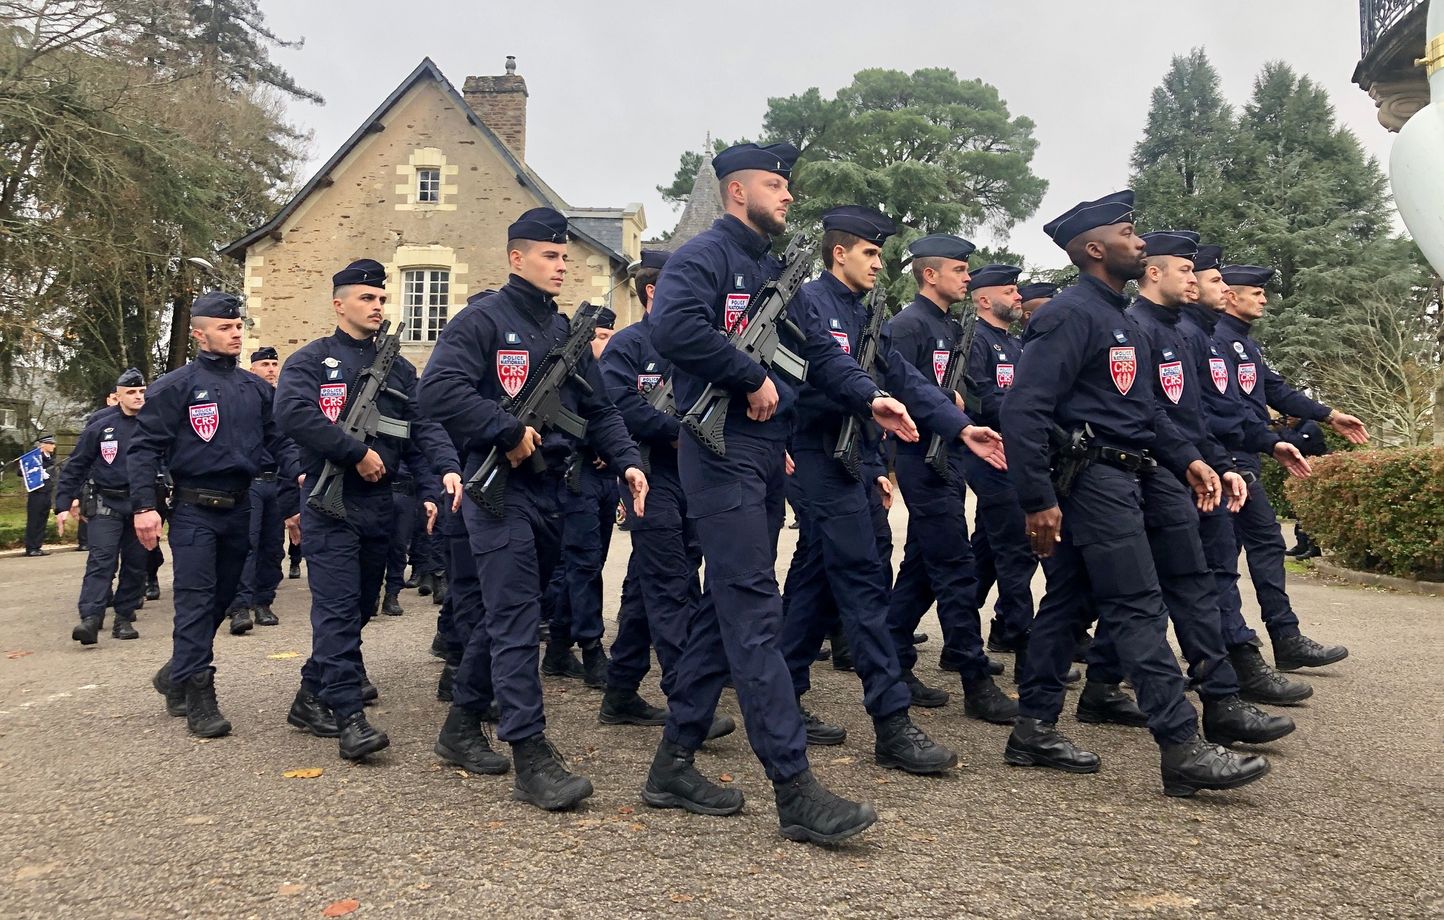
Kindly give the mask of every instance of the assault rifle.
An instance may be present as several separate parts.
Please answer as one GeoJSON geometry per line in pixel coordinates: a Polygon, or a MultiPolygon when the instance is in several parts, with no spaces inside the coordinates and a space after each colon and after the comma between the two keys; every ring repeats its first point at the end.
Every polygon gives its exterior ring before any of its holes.
{"type": "MultiPolygon", "coordinates": [[[[355,384],[354,394],[336,425],[345,433],[369,446],[374,438],[382,434],[404,439],[410,436],[410,422],[381,416],[378,401],[381,393],[390,391],[386,383],[399,352],[404,323],[400,324],[394,334],[389,333],[390,321],[384,321],[376,334],[376,355],[372,364],[361,372],[355,384]]],[[[345,468],[328,459],[306,500],[309,507],[336,520],[346,520],[343,491],[345,468]]]]}
{"type": "MultiPolygon", "coordinates": [[[[799,341],[805,336],[786,315],[786,308],[810,273],[812,261],[812,243],[805,234],[799,233],[791,242],[783,256],[784,266],[780,276],[762,287],[751,299],[744,318],[740,319],[729,335],[730,343],[767,369],[776,371],[798,383],[804,382],[808,363],[780,342],[783,330],[799,341]]],[[[727,389],[714,383],[708,383],[701,395],[683,417],[682,422],[708,450],[719,456],[726,456],[724,433],[725,422],[732,395],[727,389]]]]}
{"type": "MultiPolygon", "coordinates": [[[[645,398],[649,405],[664,415],[675,417],[677,413],[677,408],[671,379],[669,379],[660,385],[649,391],[645,398]]],[[[651,470],[650,459],[652,446],[650,442],[639,442],[639,449],[643,471],[650,476],[651,470]]]]}
{"type": "MultiPolygon", "coordinates": [[[[885,309],[882,284],[880,278],[868,299],[869,317],[859,336],[853,355],[859,366],[876,379],[875,366],[880,365],[882,370],[887,371],[886,361],[880,357],[880,338],[885,309]]],[[[856,414],[847,416],[839,433],[833,453],[834,459],[841,463],[850,475],[859,482],[863,481],[861,450],[864,432],[869,420],[856,414]]]]}
{"type": "MultiPolygon", "coordinates": [[[[958,327],[954,339],[954,346],[950,355],[941,385],[945,390],[963,394],[965,405],[972,409],[976,402],[969,397],[967,372],[969,359],[978,321],[977,307],[965,308],[965,314],[962,320],[953,319],[952,323],[958,327]]],[[[934,433],[931,437],[925,456],[926,463],[939,476],[948,482],[952,480],[949,458],[949,445],[941,435],[934,433]]]]}
{"type": "MultiPolygon", "coordinates": [[[[577,384],[589,395],[594,391],[579,372],[581,362],[590,352],[595,330],[600,323],[614,321],[614,314],[610,309],[583,302],[573,314],[567,339],[543,358],[536,372],[517,395],[504,401],[502,408],[539,434],[555,428],[577,439],[585,438],[588,422],[562,404],[562,387],[569,382],[577,384]]],[[[493,446],[478,471],[465,482],[466,494],[493,517],[503,517],[506,488],[511,467],[505,451],[493,446]]],[[[539,447],[531,456],[532,468],[539,473],[545,471],[548,465],[539,447]]]]}

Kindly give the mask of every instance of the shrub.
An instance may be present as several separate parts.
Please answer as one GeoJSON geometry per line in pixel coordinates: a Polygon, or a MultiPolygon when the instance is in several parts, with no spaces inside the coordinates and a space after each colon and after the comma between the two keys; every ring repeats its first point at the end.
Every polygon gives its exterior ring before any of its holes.
{"type": "Polygon", "coordinates": [[[1339,453],[1313,459],[1314,475],[1308,479],[1291,479],[1284,489],[1305,529],[1346,567],[1383,574],[1429,580],[1444,580],[1444,448],[1402,448],[1398,449],[1339,453]]]}

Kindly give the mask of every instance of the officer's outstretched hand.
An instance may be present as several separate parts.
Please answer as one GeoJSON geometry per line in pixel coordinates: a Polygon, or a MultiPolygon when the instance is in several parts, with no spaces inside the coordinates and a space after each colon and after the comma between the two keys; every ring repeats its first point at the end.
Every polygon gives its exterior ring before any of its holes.
{"type": "Polygon", "coordinates": [[[1027,532],[1033,553],[1040,558],[1046,558],[1052,555],[1056,544],[1061,540],[1061,527],[1062,517],[1060,508],[1056,505],[1042,511],[1029,513],[1026,518],[1027,532]]]}
{"type": "Polygon", "coordinates": [[[871,402],[872,417],[884,430],[893,433],[902,440],[911,443],[917,442],[920,436],[916,425],[903,404],[893,397],[879,397],[871,402]]]}
{"type": "Polygon", "coordinates": [[[365,455],[355,466],[356,471],[366,482],[378,482],[386,473],[384,463],[374,449],[368,448],[365,455]]]}
{"type": "Polygon", "coordinates": [[[754,421],[763,422],[772,418],[776,411],[780,398],[775,385],[769,377],[764,377],[764,381],[758,389],[748,394],[748,418],[754,421]]]}
{"type": "Polygon", "coordinates": [[[443,488],[446,494],[452,497],[451,508],[452,513],[459,511],[463,498],[462,482],[459,473],[449,472],[442,477],[443,488]]]}
{"type": "Polygon", "coordinates": [[[1311,464],[1293,444],[1280,440],[1273,450],[1273,456],[1291,475],[1301,478],[1306,478],[1311,475],[1311,464]]]}
{"type": "Polygon", "coordinates": [[[645,500],[649,487],[645,474],[639,467],[628,467],[625,472],[625,478],[632,495],[632,505],[634,513],[637,517],[644,517],[645,500]]]}
{"type": "Polygon", "coordinates": [[[1230,471],[1223,474],[1222,480],[1227,509],[1231,513],[1237,513],[1246,502],[1248,493],[1247,484],[1243,478],[1235,472],[1230,471]]]}
{"type": "Polygon", "coordinates": [[[154,550],[158,545],[163,522],[158,512],[153,509],[135,514],[133,518],[133,528],[138,541],[148,550],[154,550]]]}
{"type": "Polygon", "coordinates": [[[1001,435],[990,428],[977,426],[966,426],[960,434],[960,440],[974,453],[990,465],[1000,470],[1007,470],[1007,463],[1001,435]]]}
{"type": "Polygon", "coordinates": [[[1196,460],[1187,467],[1187,481],[1194,493],[1197,506],[1201,511],[1208,512],[1214,510],[1218,505],[1222,491],[1219,478],[1215,471],[1202,460],[1196,460]]]}
{"type": "Polygon", "coordinates": [[[528,459],[541,446],[542,440],[540,433],[530,426],[527,426],[521,440],[506,455],[511,467],[515,468],[528,459]]]}
{"type": "Polygon", "coordinates": [[[1334,430],[1353,444],[1364,444],[1369,440],[1367,431],[1362,421],[1354,416],[1334,410],[1326,420],[1334,430]]]}
{"type": "Polygon", "coordinates": [[[423,505],[426,515],[426,534],[432,535],[435,522],[438,515],[438,508],[436,504],[430,501],[425,501],[423,505]]]}

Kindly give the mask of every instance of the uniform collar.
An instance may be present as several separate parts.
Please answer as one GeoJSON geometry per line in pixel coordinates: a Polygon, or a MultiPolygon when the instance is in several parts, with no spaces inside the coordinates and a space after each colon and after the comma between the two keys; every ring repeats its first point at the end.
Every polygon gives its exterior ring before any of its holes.
{"type": "Polygon", "coordinates": [[[1211,335],[1218,324],[1220,316],[1222,315],[1201,304],[1193,303],[1184,306],[1183,311],[1201,327],[1211,335]]]}
{"type": "Polygon", "coordinates": [[[219,371],[232,370],[237,367],[237,356],[228,356],[206,351],[197,351],[197,360],[210,369],[219,371]]]}
{"type": "Polygon", "coordinates": [[[1126,295],[1114,290],[1104,282],[1091,275],[1083,274],[1079,283],[1089,285],[1095,293],[1102,296],[1107,303],[1121,310],[1129,306],[1129,300],[1126,295]]]}
{"type": "Polygon", "coordinates": [[[1251,325],[1243,320],[1226,313],[1220,315],[1219,326],[1228,331],[1237,333],[1247,337],[1251,329],[1251,325]]]}
{"type": "Polygon", "coordinates": [[[370,335],[363,339],[357,339],[353,337],[338,326],[335,330],[332,337],[340,344],[357,349],[362,349],[374,343],[374,335],[370,335]]]}
{"type": "Polygon", "coordinates": [[[554,299],[531,283],[516,274],[510,274],[504,291],[539,324],[549,315],[555,315],[558,309],[554,299]]]}
{"type": "Polygon", "coordinates": [[[1145,297],[1139,296],[1134,303],[1140,311],[1160,322],[1170,325],[1176,325],[1182,317],[1182,308],[1171,309],[1158,304],[1145,297]]]}
{"type": "Polygon", "coordinates": [[[918,306],[930,315],[934,315],[945,317],[949,316],[949,309],[941,307],[933,301],[920,293],[914,299],[913,304],[918,306]]]}
{"type": "Polygon", "coordinates": [[[760,234],[748,227],[740,220],[733,215],[727,214],[717,220],[713,226],[736,241],[743,249],[755,258],[760,257],[771,250],[771,238],[765,235],[760,234]]]}

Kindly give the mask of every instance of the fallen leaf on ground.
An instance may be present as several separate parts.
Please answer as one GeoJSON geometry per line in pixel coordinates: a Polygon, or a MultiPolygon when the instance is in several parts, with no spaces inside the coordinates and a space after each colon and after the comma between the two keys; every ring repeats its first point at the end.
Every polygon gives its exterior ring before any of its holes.
{"type": "Polygon", "coordinates": [[[294,778],[307,779],[321,777],[324,773],[324,768],[303,768],[284,771],[281,775],[285,778],[294,778]]]}
{"type": "Polygon", "coordinates": [[[730,773],[723,773],[719,776],[719,780],[724,783],[730,783],[734,781],[734,776],[730,773]]]}
{"type": "Polygon", "coordinates": [[[183,818],[183,824],[193,826],[214,824],[214,817],[209,815],[191,815],[183,818]]]}
{"type": "Polygon", "coordinates": [[[690,902],[695,900],[695,896],[685,893],[675,892],[670,895],[670,900],[674,903],[683,903],[690,902]]]}
{"type": "Polygon", "coordinates": [[[635,832],[640,832],[646,830],[646,825],[640,822],[636,822],[630,825],[631,830],[635,832]]]}
{"type": "Polygon", "coordinates": [[[855,758],[849,756],[837,757],[830,762],[834,765],[848,765],[854,763],[855,758]]]}
{"type": "Polygon", "coordinates": [[[333,918],[347,915],[357,910],[361,906],[359,901],[355,899],[349,898],[334,902],[326,907],[322,912],[323,917],[333,918]]]}
{"type": "Polygon", "coordinates": [[[632,814],[636,811],[633,806],[621,806],[618,810],[618,814],[624,815],[628,815],[632,814]]]}
{"type": "Polygon", "coordinates": [[[301,893],[305,888],[305,884],[295,883],[282,883],[278,889],[278,894],[285,896],[293,896],[301,893]]]}
{"type": "Polygon", "coordinates": [[[294,651],[288,651],[268,655],[267,658],[273,660],[287,660],[297,658],[299,657],[299,653],[294,651]]]}
{"type": "Polygon", "coordinates": [[[22,658],[33,654],[33,652],[28,650],[15,650],[7,652],[6,657],[12,660],[22,658]]]}

